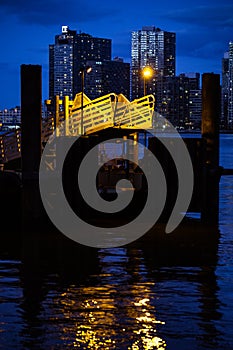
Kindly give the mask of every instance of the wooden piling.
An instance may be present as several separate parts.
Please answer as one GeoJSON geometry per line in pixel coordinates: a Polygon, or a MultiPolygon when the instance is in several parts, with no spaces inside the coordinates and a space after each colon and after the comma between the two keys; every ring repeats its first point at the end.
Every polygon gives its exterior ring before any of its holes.
{"type": "Polygon", "coordinates": [[[219,182],[220,178],[219,155],[219,129],[221,105],[220,80],[220,74],[206,73],[202,77],[202,135],[204,146],[204,157],[202,179],[202,203],[201,218],[203,222],[216,224],[218,223],[219,205],[219,182]]]}
{"type": "Polygon", "coordinates": [[[41,215],[41,202],[39,188],[39,169],[41,157],[41,138],[42,116],[42,70],[40,65],[21,65],[21,136],[22,176],[22,183],[23,187],[22,200],[22,222],[24,231],[31,230],[37,225],[36,218],[38,222],[41,215]]]}
{"type": "Polygon", "coordinates": [[[21,65],[21,135],[21,144],[22,166],[22,172],[23,180],[25,180],[32,177],[32,174],[38,174],[41,156],[41,137],[42,93],[42,89],[41,66],[37,65],[21,65]]]}

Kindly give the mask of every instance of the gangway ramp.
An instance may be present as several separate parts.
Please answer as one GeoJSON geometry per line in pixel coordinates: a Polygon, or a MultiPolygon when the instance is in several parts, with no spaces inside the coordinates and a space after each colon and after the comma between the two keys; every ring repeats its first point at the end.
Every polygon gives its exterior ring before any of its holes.
{"type": "MultiPolygon", "coordinates": [[[[62,101],[56,96],[57,105],[54,114],[46,119],[42,119],[42,127],[41,138],[42,148],[45,146],[51,136],[55,133],[55,137],[64,136],[72,136],[89,135],[94,134],[106,129],[111,129],[114,135],[114,129],[118,128],[132,130],[152,129],[153,120],[154,104],[155,100],[153,95],[148,95],[130,102],[123,94],[119,94],[111,93],[92,100],[82,93],[78,93],[72,102],[66,95],[62,101]]],[[[10,161],[21,157],[21,130],[18,129],[0,136],[0,154],[1,162],[6,163],[10,161]]]]}
{"type": "Polygon", "coordinates": [[[117,99],[117,94],[111,93],[93,100],[89,100],[85,94],[84,97],[84,102],[82,107],[81,100],[81,93],[76,95],[69,119],[69,124],[68,128],[70,135],[78,135],[82,133],[87,135],[94,132],[114,126],[114,110],[116,105],[117,99]],[[83,117],[83,130],[81,133],[81,120],[83,117]]]}
{"type": "Polygon", "coordinates": [[[123,94],[118,95],[118,100],[117,105],[115,111],[114,122],[114,126],[123,128],[136,129],[148,129],[152,128],[152,121],[154,109],[154,104],[155,100],[153,95],[148,95],[138,99],[136,99],[131,102],[128,100],[126,98],[123,94]]]}

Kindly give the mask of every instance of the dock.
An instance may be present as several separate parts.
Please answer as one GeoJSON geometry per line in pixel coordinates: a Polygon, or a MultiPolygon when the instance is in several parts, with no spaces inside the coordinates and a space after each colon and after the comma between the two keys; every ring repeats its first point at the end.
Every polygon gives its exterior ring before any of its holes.
{"type": "MultiPolygon", "coordinates": [[[[77,165],[81,163],[86,154],[98,144],[108,139],[123,139],[122,144],[127,140],[138,141],[145,131],[150,132],[154,127],[154,98],[151,94],[131,102],[123,96],[112,93],[92,101],[85,95],[77,94],[73,102],[66,96],[62,99],[56,96],[53,101],[47,101],[47,106],[52,110],[48,119],[42,120],[41,104],[42,94],[41,65],[21,65],[21,109],[22,113],[21,128],[0,136],[1,167],[0,176],[0,191],[5,223],[26,235],[35,232],[46,235],[50,231],[57,231],[47,214],[41,199],[39,180],[41,161],[46,150],[46,165],[49,171],[55,172],[59,164],[58,154],[62,153],[65,140],[71,140],[80,135],[79,139],[70,150],[65,160],[63,172],[64,190],[69,203],[76,214],[93,224],[100,224],[104,227],[111,227],[112,223],[124,223],[135,218],[140,212],[140,203],[145,203],[147,199],[145,188],[146,181],[142,171],[126,160],[119,158],[119,163],[115,165],[107,162],[98,174],[97,185],[100,195],[110,203],[114,200],[116,183],[122,179],[130,179],[134,190],[134,203],[129,205],[128,210],[108,215],[95,212],[86,205],[79,190],[74,190],[74,184],[77,174],[77,165]]],[[[188,214],[172,234],[164,235],[165,225],[171,214],[178,195],[179,179],[174,161],[166,148],[159,138],[152,134],[148,139],[148,148],[160,163],[164,172],[167,185],[167,195],[165,205],[157,223],[142,237],[132,244],[148,244],[152,246],[159,244],[170,254],[175,245],[185,252],[186,247],[194,249],[196,254],[201,247],[215,246],[219,236],[218,225],[219,183],[221,176],[233,174],[232,169],[224,169],[219,166],[219,124],[221,99],[220,94],[220,78],[218,74],[204,73],[202,79],[202,102],[203,106],[202,117],[202,128],[200,137],[182,138],[189,153],[193,169],[193,191],[191,200],[186,214],[194,213],[199,215],[199,219],[188,219],[188,214]],[[191,230],[187,239],[188,225],[195,226],[196,230],[191,230]],[[153,233],[159,225],[159,233],[153,233]]],[[[168,142],[174,146],[177,140],[170,133],[168,142]]],[[[138,149],[126,149],[127,154],[132,156],[138,149]]],[[[100,154],[104,157],[104,150],[95,156],[98,164],[100,154]]]]}

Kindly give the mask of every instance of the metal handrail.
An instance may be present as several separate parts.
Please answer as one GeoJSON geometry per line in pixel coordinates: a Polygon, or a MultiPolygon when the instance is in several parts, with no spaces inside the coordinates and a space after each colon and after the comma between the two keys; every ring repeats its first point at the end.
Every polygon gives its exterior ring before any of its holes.
{"type": "MultiPolygon", "coordinates": [[[[83,118],[83,130],[86,135],[108,128],[148,129],[152,127],[152,120],[154,109],[154,104],[155,100],[153,95],[148,95],[130,102],[123,94],[119,94],[111,93],[91,100],[84,94],[84,103],[82,107],[81,102],[81,93],[78,93],[73,101],[69,101],[69,110],[66,114],[64,111],[59,111],[58,120],[55,120],[56,116],[51,116],[42,122],[42,128],[41,141],[43,147],[47,142],[56,129],[56,136],[75,136],[81,134],[81,118],[83,118]]],[[[0,158],[3,163],[21,157],[21,129],[16,130],[0,135],[0,158]]]]}

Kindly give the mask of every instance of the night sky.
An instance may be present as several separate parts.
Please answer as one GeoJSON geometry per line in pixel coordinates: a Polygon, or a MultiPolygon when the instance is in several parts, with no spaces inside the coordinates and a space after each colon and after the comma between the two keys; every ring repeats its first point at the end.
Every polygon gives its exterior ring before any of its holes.
{"type": "Polygon", "coordinates": [[[144,26],[153,25],[167,31],[176,31],[177,55],[177,74],[184,72],[208,72],[221,73],[221,60],[228,47],[229,40],[233,40],[233,5],[232,0],[217,1],[213,0],[191,0],[187,1],[177,0],[157,1],[120,0],[112,2],[108,1],[88,1],[80,2],[73,0],[67,0],[63,2],[52,0],[31,1],[27,0],[0,0],[1,38],[0,73],[1,79],[0,90],[0,109],[13,107],[20,104],[20,64],[40,64],[43,68],[43,99],[48,98],[48,45],[54,43],[54,35],[61,33],[61,25],[69,25],[70,29],[85,32],[98,37],[112,38],[112,56],[123,57],[126,62],[130,62],[131,31],[140,29],[144,26]]]}

